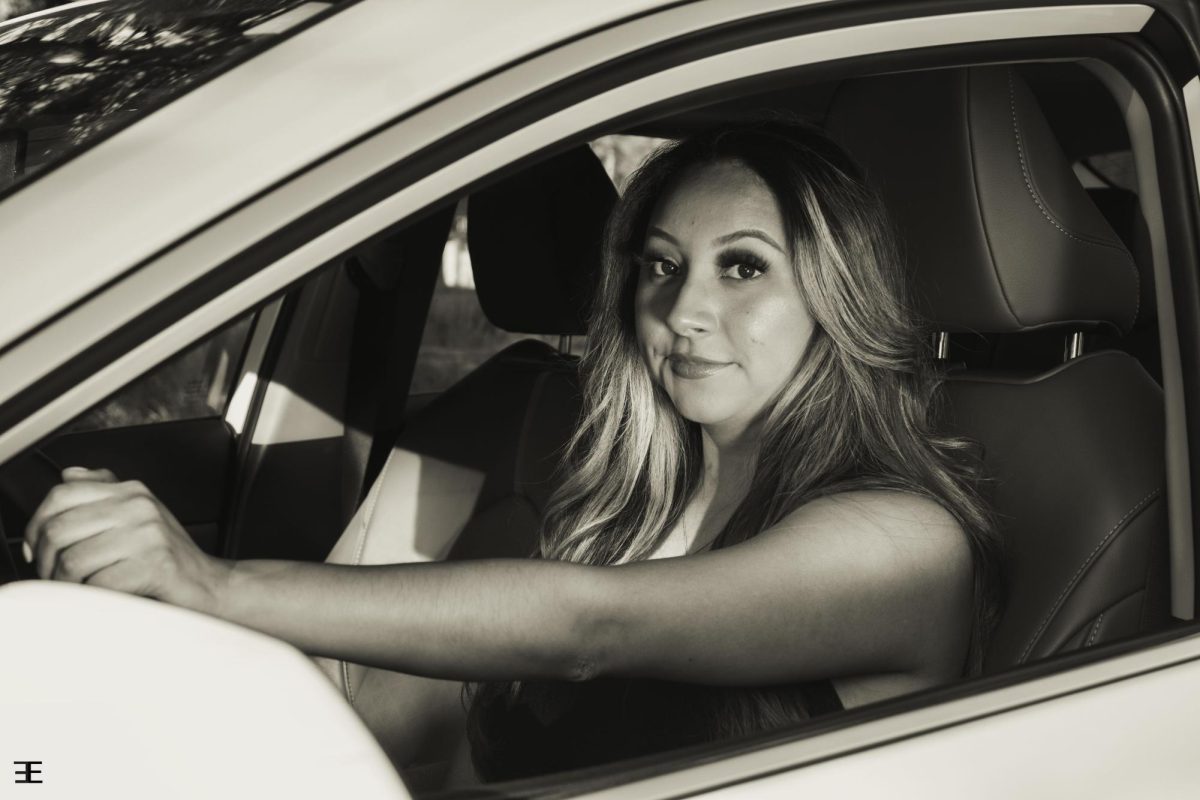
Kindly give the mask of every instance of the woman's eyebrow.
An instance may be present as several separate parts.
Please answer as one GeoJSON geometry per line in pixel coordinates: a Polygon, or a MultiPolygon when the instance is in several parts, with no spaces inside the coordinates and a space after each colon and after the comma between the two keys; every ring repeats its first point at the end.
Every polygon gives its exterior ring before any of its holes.
{"type": "Polygon", "coordinates": [[[655,226],[650,226],[647,231],[647,239],[651,236],[655,236],[663,239],[677,247],[680,247],[680,242],[674,237],[662,229],[655,226]]]}
{"type": "Polygon", "coordinates": [[[784,248],[765,232],[759,229],[743,229],[731,233],[720,236],[714,239],[714,244],[721,245],[727,244],[742,238],[753,238],[758,239],[775,248],[781,253],[786,254],[784,248]]]}

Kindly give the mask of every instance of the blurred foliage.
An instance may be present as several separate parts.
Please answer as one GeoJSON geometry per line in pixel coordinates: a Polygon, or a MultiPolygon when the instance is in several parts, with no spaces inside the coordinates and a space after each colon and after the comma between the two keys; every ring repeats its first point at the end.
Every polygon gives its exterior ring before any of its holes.
{"type": "Polygon", "coordinates": [[[176,355],[83,414],[63,428],[64,433],[224,415],[233,390],[253,315],[247,315],[176,355]]]}
{"type": "MultiPolygon", "coordinates": [[[[510,333],[492,325],[481,308],[471,280],[463,281],[459,276],[470,271],[470,262],[465,243],[470,210],[465,202],[459,204],[448,242],[443,273],[436,286],[425,328],[411,387],[412,395],[442,391],[484,362],[487,358],[511,344],[527,338],[541,339],[557,349],[560,337],[510,333]]],[[[653,151],[668,140],[612,134],[589,143],[618,189],[623,189],[630,175],[653,151]]],[[[580,354],[584,342],[584,337],[572,337],[571,353],[580,354]]]]}
{"type": "Polygon", "coordinates": [[[645,160],[650,154],[670,140],[640,136],[622,135],[609,135],[589,142],[590,147],[600,160],[617,190],[623,192],[630,176],[645,160]]]}
{"type": "Polygon", "coordinates": [[[483,312],[474,289],[448,286],[439,278],[430,309],[409,394],[419,394],[443,391],[508,345],[529,338],[539,339],[557,348],[559,341],[558,336],[538,336],[504,331],[492,325],[483,312]]]}
{"type": "Polygon", "coordinates": [[[217,67],[274,37],[248,36],[247,31],[300,4],[304,0],[112,0],[10,24],[0,31],[0,131],[26,131],[46,125],[64,125],[66,143],[75,145],[103,130],[126,112],[142,110],[166,97],[179,95],[211,74],[217,67]]]}
{"type": "Polygon", "coordinates": [[[13,18],[43,10],[55,6],[63,5],[72,0],[0,0],[0,22],[13,18]]]}

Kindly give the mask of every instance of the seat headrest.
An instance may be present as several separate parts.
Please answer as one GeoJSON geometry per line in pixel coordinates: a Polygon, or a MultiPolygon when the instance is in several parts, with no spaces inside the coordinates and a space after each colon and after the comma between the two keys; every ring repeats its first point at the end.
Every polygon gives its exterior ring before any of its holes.
{"type": "Polygon", "coordinates": [[[601,163],[585,144],[544,161],[471,195],[468,201],[468,244],[479,302],[490,322],[503,329],[519,333],[576,335],[585,333],[588,309],[600,263],[601,244],[605,224],[618,196],[601,163]]]}
{"type": "Polygon", "coordinates": [[[923,313],[941,330],[1008,333],[1060,326],[1084,330],[1106,325],[1126,334],[1136,321],[1139,305],[1139,274],[1133,258],[1081,187],[1027,85],[1011,67],[986,66],[862,78],[843,83],[831,105],[826,127],[864,167],[869,181],[879,190],[897,226],[923,313]]]}

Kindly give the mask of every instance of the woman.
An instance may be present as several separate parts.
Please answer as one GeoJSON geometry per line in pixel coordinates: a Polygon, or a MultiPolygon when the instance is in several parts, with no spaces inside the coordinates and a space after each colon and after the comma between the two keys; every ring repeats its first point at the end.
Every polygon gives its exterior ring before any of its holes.
{"type": "Polygon", "coordinates": [[[584,362],[585,411],[542,531],[541,559],[352,567],[271,561],[227,562],[201,554],[167,511],[138,482],[119,483],[106,471],[67,470],[25,530],[41,575],[147,595],[225,618],[285,639],[307,652],[419,675],[477,682],[471,715],[475,761],[486,778],[561,768],[768,728],[805,718],[822,706],[852,706],[942,683],[977,669],[996,608],[997,543],[957,441],[940,437],[930,427],[936,381],[906,299],[903,274],[878,203],[845,153],[807,126],[771,122],[706,133],[659,152],[635,176],[610,221],[602,278],[584,362]]]}

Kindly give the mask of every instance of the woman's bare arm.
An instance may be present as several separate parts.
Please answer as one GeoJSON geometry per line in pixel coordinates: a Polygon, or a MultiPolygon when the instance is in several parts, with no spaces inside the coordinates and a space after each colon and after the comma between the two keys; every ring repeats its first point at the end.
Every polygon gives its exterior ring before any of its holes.
{"type": "Polygon", "coordinates": [[[905,672],[935,682],[961,675],[973,614],[973,573],[969,544],[958,523],[934,501],[897,492],[855,492],[819,499],[797,510],[774,527],[737,546],[683,558],[630,564],[604,573],[602,595],[611,608],[604,649],[595,656],[596,672],[726,684],[765,684],[852,675],[905,672]]]}
{"type": "Polygon", "coordinates": [[[571,679],[585,678],[587,652],[598,568],[559,562],[513,559],[365,566],[353,566],[262,560],[236,562],[210,613],[284,639],[308,653],[431,677],[460,680],[571,679]]]}
{"type": "Polygon", "coordinates": [[[764,684],[842,675],[905,671],[942,679],[958,673],[965,650],[971,599],[971,565],[965,537],[944,510],[929,500],[891,492],[859,492],[815,501],[748,542],[715,552],[604,568],[557,562],[506,560],[358,567],[273,561],[222,562],[199,554],[176,521],[139,485],[79,480],[50,495],[25,534],[38,555],[39,575],[107,586],[195,608],[282,638],[307,652],[429,676],[460,679],[584,679],[606,674],[729,684],[764,684]]]}

